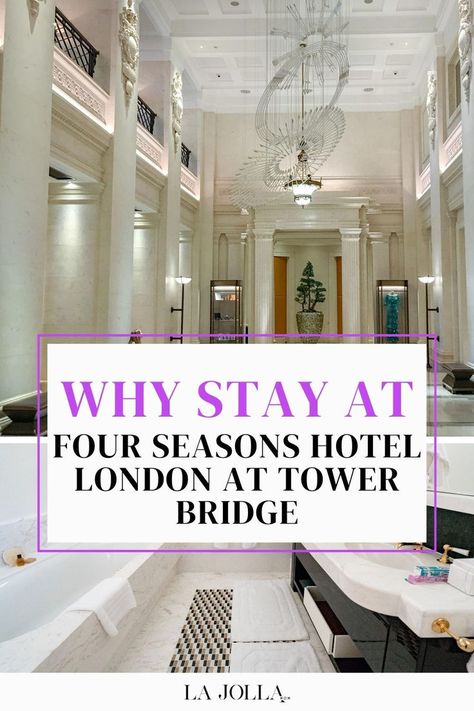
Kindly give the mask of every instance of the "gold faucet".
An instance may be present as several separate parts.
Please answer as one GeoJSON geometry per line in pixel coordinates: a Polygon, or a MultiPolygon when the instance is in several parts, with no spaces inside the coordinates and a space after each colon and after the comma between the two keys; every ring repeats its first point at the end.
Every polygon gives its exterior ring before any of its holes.
{"type": "Polygon", "coordinates": [[[452,551],[464,556],[468,556],[470,551],[466,549],[461,549],[453,547],[447,543],[443,547],[443,553],[440,558],[436,559],[443,565],[450,565],[453,561],[449,556],[449,552],[452,551]]]}
{"type": "Polygon", "coordinates": [[[398,551],[406,546],[410,546],[415,548],[414,549],[418,551],[422,551],[424,547],[425,543],[417,543],[409,542],[407,543],[398,543],[397,542],[396,547],[398,551]]]}
{"type": "Polygon", "coordinates": [[[474,639],[469,639],[450,632],[450,624],[448,620],[444,618],[438,618],[432,622],[432,631],[441,634],[447,634],[456,641],[458,648],[467,653],[474,653],[474,639]]]}

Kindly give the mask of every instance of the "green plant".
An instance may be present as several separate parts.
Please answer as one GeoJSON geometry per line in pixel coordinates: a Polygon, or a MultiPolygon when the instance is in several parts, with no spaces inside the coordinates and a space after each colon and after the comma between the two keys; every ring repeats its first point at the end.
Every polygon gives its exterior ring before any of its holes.
{"type": "Polygon", "coordinates": [[[297,295],[295,301],[300,304],[302,308],[302,312],[315,312],[317,303],[324,303],[326,299],[326,289],[321,282],[315,279],[314,267],[311,262],[308,262],[303,272],[297,291],[297,295]]]}

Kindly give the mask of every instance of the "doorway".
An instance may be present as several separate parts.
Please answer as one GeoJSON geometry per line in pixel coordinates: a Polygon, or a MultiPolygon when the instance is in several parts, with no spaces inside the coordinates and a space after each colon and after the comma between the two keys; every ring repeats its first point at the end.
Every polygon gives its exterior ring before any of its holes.
{"type": "Polygon", "coordinates": [[[275,334],[285,334],[288,332],[287,327],[287,309],[288,287],[288,278],[287,274],[288,268],[288,257],[282,257],[276,256],[274,259],[274,303],[275,325],[275,334]]]}

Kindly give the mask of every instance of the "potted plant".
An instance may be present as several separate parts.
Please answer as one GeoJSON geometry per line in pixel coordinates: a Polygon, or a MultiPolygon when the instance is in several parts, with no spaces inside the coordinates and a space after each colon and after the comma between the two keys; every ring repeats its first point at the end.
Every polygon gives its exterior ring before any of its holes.
{"type": "MultiPolygon", "coordinates": [[[[326,289],[321,282],[315,279],[315,275],[314,268],[311,262],[308,262],[302,274],[295,301],[301,305],[301,311],[296,314],[298,334],[321,334],[324,320],[324,314],[316,309],[317,305],[325,302],[326,298],[326,289]]],[[[319,340],[319,336],[313,336],[300,339],[305,343],[317,343],[319,340]]]]}

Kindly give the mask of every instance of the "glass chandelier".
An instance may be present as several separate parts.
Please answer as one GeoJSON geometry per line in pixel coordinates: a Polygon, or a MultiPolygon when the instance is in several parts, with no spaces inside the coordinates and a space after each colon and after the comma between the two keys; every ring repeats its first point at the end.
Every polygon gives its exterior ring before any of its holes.
{"type": "Polygon", "coordinates": [[[267,0],[268,14],[267,37],[267,62],[271,78],[263,93],[256,111],[255,123],[258,146],[241,168],[231,193],[231,200],[240,208],[255,207],[281,198],[281,192],[290,191],[297,205],[305,206],[311,204],[313,194],[322,187],[322,180],[315,177],[340,141],[345,129],[345,116],[337,104],[350,75],[345,33],[348,17],[348,0],[267,0]]]}

